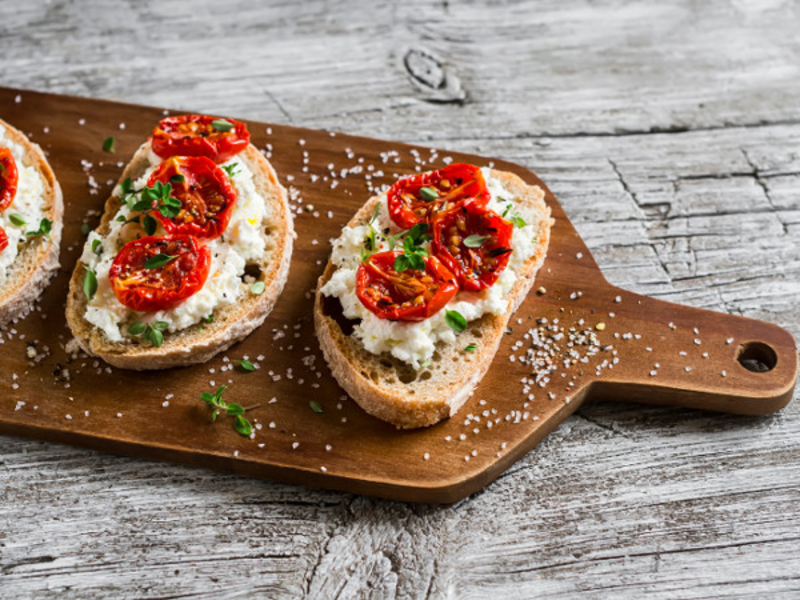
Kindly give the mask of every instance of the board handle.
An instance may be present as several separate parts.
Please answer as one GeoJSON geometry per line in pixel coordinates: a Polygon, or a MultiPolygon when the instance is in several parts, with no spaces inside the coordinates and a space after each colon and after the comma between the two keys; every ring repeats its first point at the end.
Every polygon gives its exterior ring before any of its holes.
{"type": "Polygon", "coordinates": [[[589,394],[592,398],[694,408],[742,415],[764,415],[780,410],[792,400],[797,380],[798,356],[794,338],[788,331],[776,325],[752,319],[674,304],[614,288],[614,316],[606,321],[618,361],[613,368],[604,372],[590,387],[589,394]]]}

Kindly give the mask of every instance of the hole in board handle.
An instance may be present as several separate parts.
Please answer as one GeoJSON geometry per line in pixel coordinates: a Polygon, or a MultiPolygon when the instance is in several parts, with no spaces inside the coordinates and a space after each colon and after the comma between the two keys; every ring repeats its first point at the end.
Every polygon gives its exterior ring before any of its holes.
{"type": "Polygon", "coordinates": [[[768,345],[761,342],[748,342],[740,345],[737,354],[737,360],[742,367],[752,372],[759,373],[763,373],[768,372],[774,369],[777,363],[777,355],[773,348],[768,345]]]}

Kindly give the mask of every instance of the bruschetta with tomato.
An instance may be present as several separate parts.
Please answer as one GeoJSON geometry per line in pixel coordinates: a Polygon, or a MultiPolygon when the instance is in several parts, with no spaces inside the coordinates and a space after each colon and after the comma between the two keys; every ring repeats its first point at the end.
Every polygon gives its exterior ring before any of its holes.
{"type": "Polygon", "coordinates": [[[515,174],[463,164],[451,164],[441,169],[399,180],[386,192],[368,200],[333,243],[332,255],[317,285],[315,304],[315,328],[325,358],[339,384],[369,413],[404,429],[431,425],[457,412],[487,371],[497,351],[507,323],[533,285],[534,279],[546,256],[553,221],[541,188],[527,184],[515,174]]]}
{"type": "Polygon", "coordinates": [[[294,234],[287,194],[268,161],[251,143],[246,126],[239,121],[202,115],[186,115],[164,118],[127,166],[106,205],[99,227],[90,233],[71,279],[67,307],[67,321],[81,349],[117,367],[138,370],[160,369],[204,362],[250,334],[267,318],[286,282],[292,250],[294,234]]]}
{"type": "Polygon", "coordinates": [[[21,132],[0,119],[0,327],[28,313],[58,267],[59,248],[63,225],[63,203],[61,189],[51,168],[40,147],[32,142],[21,132]]]}

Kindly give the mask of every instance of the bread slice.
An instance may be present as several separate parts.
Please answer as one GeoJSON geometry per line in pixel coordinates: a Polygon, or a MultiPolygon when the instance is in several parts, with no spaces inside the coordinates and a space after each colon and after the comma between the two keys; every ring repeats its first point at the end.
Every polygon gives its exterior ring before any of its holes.
{"type": "MultiPolygon", "coordinates": [[[[85,319],[87,299],[83,291],[84,267],[79,260],[70,280],[66,313],[67,321],[79,345],[86,353],[99,357],[115,367],[136,370],[156,370],[205,362],[244,338],[261,325],[274,306],[284,287],[288,274],[295,234],[286,189],[279,183],[273,167],[254,146],[250,145],[235,158],[246,164],[253,173],[257,190],[269,207],[264,219],[265,252],[258,262],[247,262],[246,273],[265,283],[265,290],[260,296],[247,293],[253,282],[241,283],[245,292],[243,298],[236,303],[218,307],[214,310],[212,323],[203,323],[202,329],[193,327],[165,335],[163,344],[158,348],[136,339],[111,342],[104,333],[85,319]]],[[[150,142],[139,149],[123,172],[120,181],[130,178],[134,181],[143,175],[149,166],[150,142]]],[[[106,202],[104,214],[96,231],[103,237],[109,233],[111,220],[120,208],[121,199],[113,194],[106,202]]]]}
{"type": "MultiPolygon", "coordinates": [[[[416,371],[409,365],[387,353],[376,355],[366,350],[360,340],[351,334],[353,324],[343,316],[339,299],[325,297],[320,289],[332,276],[337,267],[329,261],[318,282],[314,311],[316,333],[325,358],[337,382],[368,413],[402,428],[413,428],[431,425],[454,414],[465,402],[487,371],[497,351],[506,325],[533,285],[535,276],[545,259],[553,220],[541,189],[527,184],[515,174],[493,170],[490,175],[500,180],[505,188],[521,202],[529,206],[538,216],[538,242],[535,253],[517,271],[517,279],[509,294],[508,310],[500,316],[488,314],[468,323],[466,330],[458,335],[456,343],[439,342],[429,367],[416,371]],[[478,344],[475,352],[462,351],[470,343],[478,344]]],[[[369,219],[383,194],[370,199],[356,214],[347,226],[353,227],[369,219]]]]}
{"type": "MultiPolygon", "coordinates": [[[[37,144],[33,143],[21,132],[1,119],[0,124],[6,131],[6,137],[24,148],[25,152],[24,164],[35,168],[44,183],[44,197],[43,216],[53,222],[49,236],[28,237],[7,273],[7,279],[0,287],[0,327],[23,317],[33,308],[34,302],[40,295],[59,266],[59,252],[63,226],[63,198],[59,184],[41,148],[37,144]]],[[[38,224],[30,223],[28,229],[38,229],[38,224]]],[[[13,211],[13,205],[5,210],[13,211]]]]}

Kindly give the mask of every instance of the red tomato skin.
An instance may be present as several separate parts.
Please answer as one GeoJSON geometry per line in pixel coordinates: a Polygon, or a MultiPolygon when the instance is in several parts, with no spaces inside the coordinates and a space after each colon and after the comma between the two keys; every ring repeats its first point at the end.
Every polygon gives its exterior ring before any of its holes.
{"type": "Polygon", "coordinates": [[[402,253],[398,251],[389,251],[372,255],[358,267],[356,278],[356,290],[357,296],[363,305],[379,318],[395,321],[423,321],[440,311],[458,291],[458,286],[452,273],[435,257],[425,258],[425,272],[409,270],[405,272],[406,279],[412,277],[418,281],[415,287],[421,294],[430,293],[430,297],[421,304],[410,303],[407,307],[397,303],[380,305],[371,292],[370,284],[376,282],[386,288],[391,287],[395,295],[399,295],[392,279],[402,279],[404,275],[396,272],[393,265],[396,258],[402,253]],[[432,282],[421,282],[419,279],[427,276],[432,282]],[[389,279],[383,277],[382,273],[389,274],[389,279]]]}
{"type": "Polygon", "coordinates": [[[0,211],[5,210],[13,201],[17,193],[19,175],[16,162],[10,150],[5,147],[0,147],[0,178],[0,211]]]}
{"type": "Polygon", "coordinates": [[[434,219],[431,252],[452,271],[462,289],[466,291],[478,292],[492,286],[507,267],[511,252],[505,252],[494,257],[486,255],[492,252],[499,252],[512,249],[513,224],[505,220],[495,212],[471,203],[467,203],[449,212],[440,214],[434,219]],[[451,243],[448,231],[460,218],[466,221],[466,229],[460,237],[459,251],[474,266],[487,268],[480,270],[477,277],[468,276],[464,263],[451,252],[451,243]],[[478,248],[467,248],[462,241],[471,234],[491,236],[478,248]]]}
{"type": "Polygon", "coordinates": [[[235,126],[227,132],[218,132],[210,124],[219,118],[211,116],[191,114],[165,118],[160,121],[153,133],[151,143],[154,154],[164,159],[174,156],[204,156],[219,164],[225,162],[245,149],[250,142],[250,134],[245,124],[234,119],[224,119],[235,126]]]}
{"type": "Polygon", "coordinates": [[[1,226],[0,229],[0,252],[4,251],[8,246],[9,245],[9,241],[7,235],[5,231],[1,226]]]}
{"type": "Polygon", "coordinates": [[[413,176],[396,182],[387,193],[387,200],[390,216],[396,225],[404,229],[409,229],[418,223],[429,222],[436,213],[450,210],[466,202],[476,203],[483,207],[491,200],[483,174],[477,166],[460,163],[455,163],[438,170],[413,176]],[[421,199],[420,190],[424,187],[431,187],[440,192],[440,199],[427,202],[421,199]],[[446,191],[438,187],[443,180],[460,182],[455,190],[451,187],[446,191]],[[414,195],[415,201],[412,205],[403,197],[408,194],[414,195]],[[414,212],[413,205],[426,214],[421,215],[414,212]]]}
{"type": "Polygon", "coordinates": [[[149,236],[131,241],[124,245],[112,262],[109,272],[109,280],[116,297],[124,305],[137,312],[153,312],[173,308],[199,291],[207,280],[211,264],[211,253],[207,246],[200,244],[195,237],[187,235],[169,235],[165,236],[149,236]],[[178,257],[165,266],[152,269],[145,269],[144,264],[148,259],[161,253],[166,253],[179,251],[178,257]],[[133,276],[138,273],[149,279],[138,284],[126,285],[123,278],[133,276]],[[163,281],[166,276],[172,277],[172,285],[164,286],[163,281]]]}
{"type": "MultiPolygon", "coordinates": [[[[172,196],[177,198],[185,204],[190,192],[194,192],[198,185],[203,183],[206,194],[204,201],[211,197],[210,194],[219,193],[223,202],[223,208],[214,214],[214,219],[201,223],[189,220],[190,214],[183,209],[175,218],[164,217],[157,209],[152,213],[167,233],[192,235],[200,239],[209,240],[220,237],[224,232],[230,220],[233,208],[237,199],[237,194],[233,187],[227,174],[212,161],[205,157],[171,157],[160,164],[153,172],[147,184],[150,188],[158,181],[171,184],[173,188],[172,196]],[[178,173],[185,177],[185,182],[177,184],[170,182],[170,178],[178,173]]],[[[196,193],[202,197],[204,193],[200,191],[196,193]]]]}

